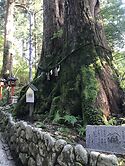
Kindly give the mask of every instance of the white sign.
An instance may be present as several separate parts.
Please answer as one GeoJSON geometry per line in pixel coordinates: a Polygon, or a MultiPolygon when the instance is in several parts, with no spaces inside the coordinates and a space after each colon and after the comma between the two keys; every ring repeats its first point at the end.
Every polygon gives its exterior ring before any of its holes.
{"type": "Polygon", "coordinates": [[[34,91],[29,87],[26,93],[26,102],[29,103],[34,103],[34,91]]]}

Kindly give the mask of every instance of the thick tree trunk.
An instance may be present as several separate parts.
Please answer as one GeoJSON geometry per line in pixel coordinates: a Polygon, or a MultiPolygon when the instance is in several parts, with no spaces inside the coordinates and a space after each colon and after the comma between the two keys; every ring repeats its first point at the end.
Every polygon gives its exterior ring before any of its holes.
{"type": "Polygon", "coordinates": [[[68,113],[74,115],[80,115],[88,123],[98,123],[98,115],[101,109],[106,116],[108,116],[112,113],[120,113],[122,106],[122,93],[117,82],[113,77],[111,66],[110,68],[111,52],[106,41],[102,25],[97,21],[99,8],[99,1],[97,0],[93,1],[89,0],[44,0],[44,32],[43,49],[41,58],[35,80],[34,79],[34,84],[38,87],[39,91],[36,95],[36,104],[35,109],[37,113],[42,113],[49,112],[50,115],[54,115],[56,111],[63,115],[68,113]]]}
{"type": "Polygon", "coordinates": [[[4,43],[4,48],[3,59],[3,63],[2,70],[1,74],[3,78],[7,78],[8,76],[12,75],[12,71],[13,55],[13,30],[14,32],[13,22],[14,6],[14,1],[12,0],[7,0],[6,9],[5,27],[4,43]]]}

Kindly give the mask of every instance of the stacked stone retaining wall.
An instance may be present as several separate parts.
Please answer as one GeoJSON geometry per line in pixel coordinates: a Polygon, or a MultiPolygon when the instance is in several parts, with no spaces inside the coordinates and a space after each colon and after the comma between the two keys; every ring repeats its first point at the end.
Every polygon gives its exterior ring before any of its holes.
{"type": "Polygon", "coordinates": [[[56,139],[52,137],[49,133],[41,131],[43,130],[41,129],[35,128],[29,125],[25,122],[24,121],[14,122],[14,121],[11,115],[2,111],[0,111],[0,128],[4,135],[10,147],[10,150],[15,153],[20,160],[24,166],[118,166],[118,161],[116,156],[114,155],[107,155],[92,151],[88,152],[82,145],[78,144],[74,146],[70,144],[68,144],[65,140],[61,139],[56,140],[56,139]]]}

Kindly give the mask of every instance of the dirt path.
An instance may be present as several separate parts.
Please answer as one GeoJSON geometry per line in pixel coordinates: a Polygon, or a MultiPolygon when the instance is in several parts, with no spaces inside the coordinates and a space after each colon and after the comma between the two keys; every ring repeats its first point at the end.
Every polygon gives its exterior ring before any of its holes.
{"type": "Polygon", "coordinates": [[[1,132],[0,134],[0,166],[15,166],[15,164],[9,150],[9,147],[7,145],[7,143],[6,145],[2,137],[1,132]]]}

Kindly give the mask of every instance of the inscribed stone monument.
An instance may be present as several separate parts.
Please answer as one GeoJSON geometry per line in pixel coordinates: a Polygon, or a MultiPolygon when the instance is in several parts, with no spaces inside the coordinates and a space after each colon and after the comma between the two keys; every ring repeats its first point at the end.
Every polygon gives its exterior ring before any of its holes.
{"type": "Polygon", "coordinates": [[[92,125],[88,125],[86,129],[86,146],[87,148],[92,150],[106,152],[120,154],[125,154],[125,127],[121,126],[108,126],[100,125],[102,126],[92,125]]]}

